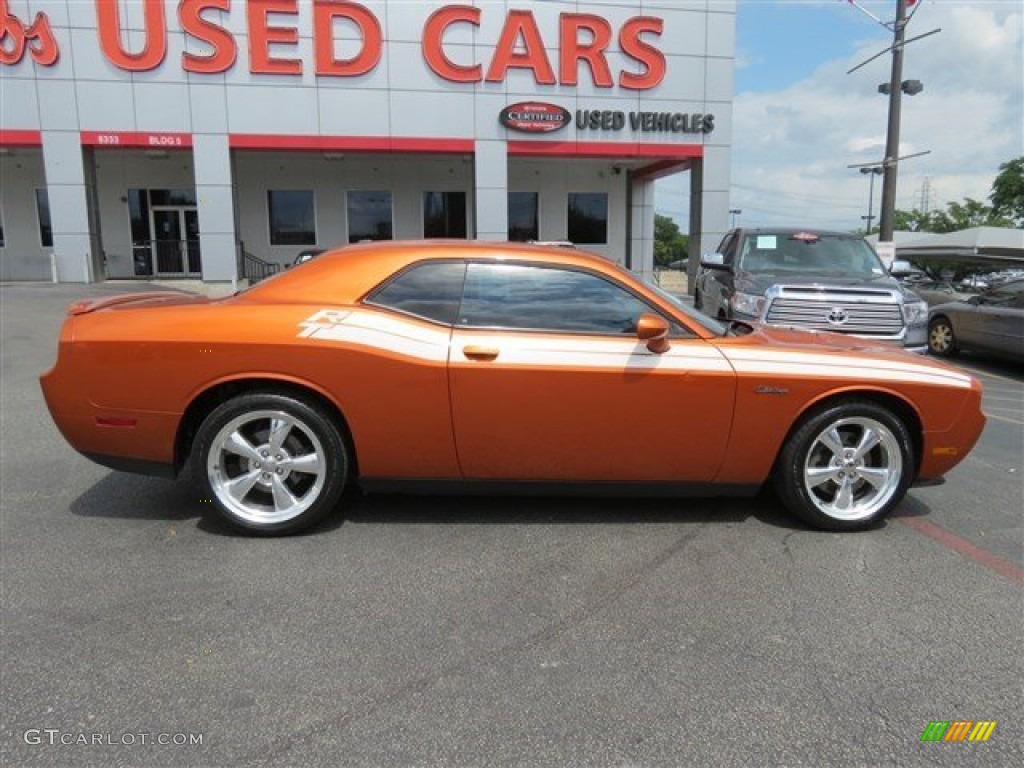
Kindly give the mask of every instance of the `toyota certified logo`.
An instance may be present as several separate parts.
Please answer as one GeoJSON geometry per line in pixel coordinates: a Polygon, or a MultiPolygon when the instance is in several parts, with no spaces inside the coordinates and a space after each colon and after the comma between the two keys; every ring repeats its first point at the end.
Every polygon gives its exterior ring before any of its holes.
{"type": "Polygon", "coordinates": [[[833,307],[826,316],[827,322],[831,325],[836,325],[836,326],[844,324],[848,320],[848,316],[845,310],[840,307],[833,307]]]}
{"type": "Polygon", "coordinates": [[[499,117],[501,124],[508,128],[529,133],[544,133],[558,130],[571,123],[571,114],[563,107],[542,102],[520,102],[506,107],[500,112],[499,117]]]}

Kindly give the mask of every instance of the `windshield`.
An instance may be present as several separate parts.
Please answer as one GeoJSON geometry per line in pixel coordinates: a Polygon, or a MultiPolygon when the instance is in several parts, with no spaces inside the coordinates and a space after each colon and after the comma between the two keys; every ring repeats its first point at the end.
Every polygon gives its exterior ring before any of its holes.
{"type": "Polygon", "coordinates": [[[716,335],[721,336],[725,335],[726,326],[698,311],[678,298],[653,283],[644,283],[648,288],[666,302],[697,324],[716,335]]]}
{"type": "Polygon", "coordinates": [[[750,234],[745,237],[739,257],[738,268],[755,274],[778,274],[797,273],[818,275],[852,277],[865,279],[878,278],[887,274],[884,266],[867,242],[860,238],[823,234],[800,233],[796,234],[750,234]]]}

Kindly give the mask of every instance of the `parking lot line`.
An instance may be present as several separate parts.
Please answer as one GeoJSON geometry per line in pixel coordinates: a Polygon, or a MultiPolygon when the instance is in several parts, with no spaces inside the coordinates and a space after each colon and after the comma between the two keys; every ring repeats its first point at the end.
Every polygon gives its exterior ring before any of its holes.
{"type": "Polygon", "coordinates": [[[1012,418],[991,413],[988,411],[984,411],[984,415],[988,418],[990,418],[1006,422],[1024,426],[1024,421],[1012,418]]]}
{"type": "Polygon", "coordinates": [[[1020,585],[1024,586],[1024,569],[1009,560],[993,554],[972,544],[965,539],[931,522],[915,517],[900,517],[899,521],[942,545],[987,568],[1006,577],[1020,585]]]}

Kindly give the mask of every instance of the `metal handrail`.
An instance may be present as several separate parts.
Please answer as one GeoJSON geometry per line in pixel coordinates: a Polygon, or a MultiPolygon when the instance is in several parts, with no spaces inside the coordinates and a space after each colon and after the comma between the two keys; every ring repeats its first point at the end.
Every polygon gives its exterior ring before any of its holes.
{"type": "Polygon", "coordinates": [[[280,265],[260,258],[245,250],[243,242],[239,241],[238,246],[238,266],[241,277],[247,279],[251,285],[275,274],[280,271],[280,265]]]}

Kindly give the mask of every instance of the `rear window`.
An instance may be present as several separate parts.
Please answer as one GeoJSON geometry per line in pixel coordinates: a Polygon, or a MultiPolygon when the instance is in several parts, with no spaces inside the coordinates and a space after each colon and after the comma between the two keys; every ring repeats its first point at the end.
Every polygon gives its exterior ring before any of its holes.
{"type": "Polygon", "coordinates": [[[466,271],[465,262],[432,262],[412,267],[401,273],[369,296],[366,301],[372,304],[448,325],[453,325],[458,314],[466,271]]]}

